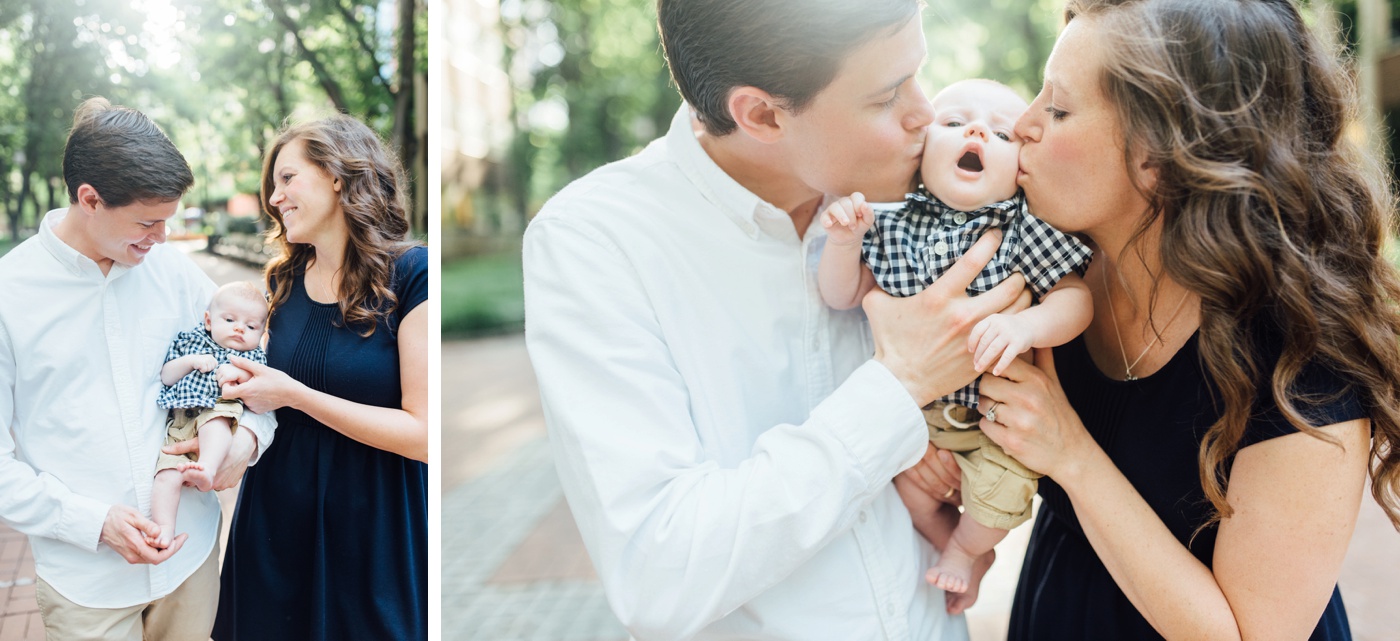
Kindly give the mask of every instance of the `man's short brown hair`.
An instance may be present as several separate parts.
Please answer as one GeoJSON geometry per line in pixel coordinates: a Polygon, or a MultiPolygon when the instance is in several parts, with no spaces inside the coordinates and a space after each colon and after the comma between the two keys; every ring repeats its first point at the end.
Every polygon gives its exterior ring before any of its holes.
{"type": "Polygon", "coordinates": [[[78,202],[77,189],[83,184],[92,185],[106,206],[121,207],[134,202],[168,202],[180,199],[193,186],[194,178],[186,160],[170,140],[145,114],[132,109],[111,105],[105,98],[95,97],[84,101],[75,111],[73,127],[69,134],[64,150],[63,171],[70,201],[78,202]]]}
{"type": "Polygon", "coordinates": [[[917,16],[923,0],[657,0],[657,11],[661,40],[673,79],[686,102],[694,108],[709,134],[724,136],[737,127],[726,105],[731,89],[743,86],[757,87],[782,100],[784,108],[799,112],[834,79],[844,59],[856,48],[884,34],[891,34],[917,16]]]}

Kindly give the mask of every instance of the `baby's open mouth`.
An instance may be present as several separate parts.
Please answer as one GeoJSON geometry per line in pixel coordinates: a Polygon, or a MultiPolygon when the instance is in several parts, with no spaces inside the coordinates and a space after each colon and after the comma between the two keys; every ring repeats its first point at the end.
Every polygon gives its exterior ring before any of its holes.
{"type": "Polygon", "coordinates": [[[970,171],[977,172],[983,171],[983,166],[979,155],[973,151],[969,150],[961,156],[957,164],[958,168],[970,171]]]}

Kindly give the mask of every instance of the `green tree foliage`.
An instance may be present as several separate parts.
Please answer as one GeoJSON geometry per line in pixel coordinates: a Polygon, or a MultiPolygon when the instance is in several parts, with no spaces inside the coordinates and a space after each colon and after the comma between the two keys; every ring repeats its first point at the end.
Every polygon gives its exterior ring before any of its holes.
{"type": "MultiPolygon", "coordinates": [[[[669,78],[656,31],[654,0],[502,0],[500,8],[506,65],[514,87],[512,123],[516,137],[477,195],[478,210],[495,219],[528,215],[562,186],[602,164],[630,155],[665,131],[680,99],[669,78]]],[[[988,0],[978,3],[932,0],[923,15],[930,56],[921,78],[929,94],[952,81],[969,77],[987,77],[1006,82],[1030,98],[1040,86],[1040,74],[1060,23],[1063,0],[988,0]]],[[[501,225],[516,230],[521,225],[501,225]]]]}
{"type": "Polygon", "coordinates": [[[680,100],[669,82],[656,31],[653,2],[638,0],[506,0],[500,4],[507,64],[514,87],[513,120],[516,133],[501,175],[493,176],[499,206],[522,212],[538,208],[541,202],[565,183],[606,162],[632,154],[665,129],[680,100]]]}
{"type": "MultiPolygon", "coordinates": [[[[86,97],[100,95],[147,113],[170,135],[194,168],[197,183],[189,201],[213,209],[235,193],[257,193],[261,153],[286,119],[314,118],[338,109],[364,119],[396,147],[411,173],[425,171],[426,128],[417,122],[421,88],[426,86],[426,2],[419,0],[12,0],[0,3],[0,204],[11,236],[34,227],[41,212],[67,202],[61,176],[61,153],[74,108],[86,97]]],[[[426,198],[416,198],[416,230],[426,233],[426,198]]]]}

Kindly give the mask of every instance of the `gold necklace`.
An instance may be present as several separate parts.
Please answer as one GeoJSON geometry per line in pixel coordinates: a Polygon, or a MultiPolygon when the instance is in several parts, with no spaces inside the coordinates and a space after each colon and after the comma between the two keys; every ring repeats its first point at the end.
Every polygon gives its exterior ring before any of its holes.
{"type": "Polygon", "coordinates": [[[1107,277],[1107,266],[1105,265],[1102,273],[1105,289],[1105,293],[1109,302],[1111,317],[1121,355],[1125,366],[1125,381],[1135,381],[1140,379],[1131,373],[1131,368],[1136,366],[1159,341],[1162,335],[1171,325],[1183,307],[1185,301],[1189,296],[1189,292],[1185,293],[1182,297],[1173,313],[1160,332],[1154,332],[1153,339],[1137,358],[1130,364],[1127,359],[1126,352],[1121,336],[1121,332],[1112,300],[1111,286],[1107,277]]]}

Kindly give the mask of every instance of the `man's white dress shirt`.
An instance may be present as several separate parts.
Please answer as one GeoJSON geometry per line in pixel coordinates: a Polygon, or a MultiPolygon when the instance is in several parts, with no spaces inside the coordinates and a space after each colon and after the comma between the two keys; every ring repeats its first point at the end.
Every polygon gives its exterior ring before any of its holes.
{"type": "MultiPolygon", "coordinates": [[[[200,322],[215,286],[180,250],[156,244],[139,266],[113,265],[105,277],[96,263],[63,242],[52,230],[67,210],[49,211],[38,233],[0,258],[0,519],[29,536],[38,575],[69,600],[88,608],[120,608],[150,602],[173,591],[202,564],[216,544],[221,510],[216,495],[185,488],[181,495],[176,531],[190,536],[178,553],[160,565],[130,564],[99,539],[103,523],[112,504],[128,505],[148,515],[157,452],[164,442],[166,412],[155,403],[162,386],[158,375],[169,343],[180,332],[200,322]]],[[[241,422],[256,434],[260,452],[272,442],[274,419],[247,411],[241,422]]]]}
{"type": "Polygon", "coordinates": [[[524,254],[527,346],[539,381],[548,430],[564,491],[614,611],[637,639],[966,639],[964,618],[945,615],[943,594],[922,579],[936,552],[916,533],[890,479],[920,459],[928,436],[919,407],[887,368],[875,361],[868,324],[860,310],[835,311],[822,304],[816,272],[826,234],[816,219],[800,240],[788,215],[741,186],[711,160],[692,132],[688,107],[682,106],[668,134],[635,156],[596,170],[553,197],[526,231],[524,254]]]}

